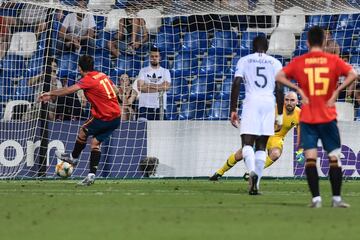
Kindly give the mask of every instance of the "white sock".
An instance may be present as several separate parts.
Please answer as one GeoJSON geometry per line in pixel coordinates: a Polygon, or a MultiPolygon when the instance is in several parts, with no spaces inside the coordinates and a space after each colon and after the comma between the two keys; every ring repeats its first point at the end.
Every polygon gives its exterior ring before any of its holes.
{"type": "Polygon", "coordinates": [[[247,167],[249,173],[254,172],[255,172],[255,154],[253,149],[254,148],[248,145],[245,145],[242,150],[243,157],[245,160],[245,164],[247,167]]]}
{"type": "Polygon", "coordinates": [[[320,202],[322,201],[321,196],[316,196],[318,197],[313,197],[312,199],[312,203],[313,202],[321,201],[320,202]]]}
{"type": "Polygon", "coordinates": [[[342,196],[334,196],[332,197],[333,201],[340,202],[342,200],[341,197],[342,196]]]}
{"type": "Polygon", "coordinates": [[[263,174],[263,170],[265,165],[266,157],[266,152],[264,151],[256,151],[255,154],[255,172],[258,176],[257,188],[259,189],[260,180],[263,174]]]}

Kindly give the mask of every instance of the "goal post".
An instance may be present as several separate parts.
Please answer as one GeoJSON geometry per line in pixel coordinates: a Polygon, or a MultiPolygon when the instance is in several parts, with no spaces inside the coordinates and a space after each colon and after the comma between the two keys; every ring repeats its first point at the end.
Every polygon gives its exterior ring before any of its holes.
{"type": "MultiPolygon", "coordinates": [[[[121,89],[123,118],[121,125],[101,147],[102,156],[97,174],[99,178],[140,178],[148,176],[141,167],[147,157],[156,157],[159,161],[154,177],[205,177],[211,175],[224,164],[228,156],[241,146],[239,132],[229,124],[230,92],[237,61],[242,57],[252,52],[252,39],[261,34],[269,39],[269,54],[279,59],[284,66],[294,57],[307,52],[306,33],[311,26],[319,25],[328,31],[338,47],[340,55],[356,68],[360,66],[359,55],[360,3],[351,0],[295,1],[251,0],[246,1],[216,0],[197,1],[115,0],[67,0],[36,0],[18,1],[1,1],[0,27],[0,178],[56,178],[54,171],[56,163],[55,150],[71,152],[80,126],[90,117],[90,106],[82,92],[55,99],[46,104],[40,104],[36,99],[41,92],[75,84],[81,78],[77,64],[80,55],[87,54],[94,58],[95,69],[105,73],[121,89]],[[137,82],[140,70],[152,64],[148,54],[153,47],[159,48],[161,57],[160,66],[169,70],[171,78],[171,87],[166,91],[158,94],[159,107],[162,121],[141,121],[137,82]]],[[[360,139],[360,119],[360,100],[359,85],[347,90],[338,100],[339,124],[342,140],[343,164],[346,177],[356,177],[360,176],[360,148],[357,143],[360,139]]],[[[277,162],[263,173],[266,177],[304,177],[304,165],[295,161],[296,141],[296,131],[291,130],[285,139],[283,154],[277,162]]],[[[71,177],[78,178],[88,174],[90,150],[88,145],[80,156],[80,164],[75,168],[71,177]]],[[[319,168],[321,177],[327,175],[328,167],[325,154],[319,145],[319,168]]],[[[224,176],[239,177],[245,173],[245,166],[241,161],[224,176]]],[[[242,84],[239,99],[239,115],[245,91],[242,84]]],[[[159,80],[158,76],[150,75],[148,81],[155,82],[159,80]]]]}

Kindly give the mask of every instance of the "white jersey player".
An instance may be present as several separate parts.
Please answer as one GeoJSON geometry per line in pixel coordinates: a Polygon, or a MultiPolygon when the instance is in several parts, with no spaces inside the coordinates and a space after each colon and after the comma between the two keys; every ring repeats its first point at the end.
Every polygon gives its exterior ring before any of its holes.
{"type": "MultiPolygon", "coordinates": [[[[255,52],[240,59],[237,64],[236,71],[231,93],[231,122],[235,127],[239,127],[239,120],[237,112],[237,107],[240,84],[244,80],[246,94],[243,103],[243,107],[241,117],[241,127],[240,125],[242,144],[242,153],[245,159],[245,163],[250,174],[249,195],[258,195],[258,186],[263,170],[266,158],[266,154],[265,150],[268,137],[274,134],[275,110],[275,104],[274,91],[276,88],[276,102],[279,106],[283,106],[283,93],[282,88],[276,85],[275,80],[275,75],[282,69],[282,65],[277,59],[265,54],[268,48],[268,44],[267,39],[263,36],[259,36],[253,39],[253,48],[255,52]],[[253,147],[255,143],[255,152],[253,147]]],[[[278,108],[277,124],[282,125],[282,108],[278,108]]]]}

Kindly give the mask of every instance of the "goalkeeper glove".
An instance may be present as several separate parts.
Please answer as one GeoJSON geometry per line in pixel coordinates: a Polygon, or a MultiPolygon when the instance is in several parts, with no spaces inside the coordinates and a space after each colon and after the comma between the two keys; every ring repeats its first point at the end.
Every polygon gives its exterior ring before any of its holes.
{"type": "Polygon", "coordinates": [[[297,155],[295,157],[297,162],[301,164],[303,164],[305,160],[303,149],[300,149],[294,153],[297,155]]]}

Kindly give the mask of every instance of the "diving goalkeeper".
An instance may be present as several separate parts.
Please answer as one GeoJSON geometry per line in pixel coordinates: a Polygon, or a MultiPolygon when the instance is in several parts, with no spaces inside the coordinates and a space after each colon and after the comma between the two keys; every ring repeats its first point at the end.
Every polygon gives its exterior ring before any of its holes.
{"type": "MultiPolygon", "coordinates": [[[[300,132],[298,127],[301,108],[297,107],[298,99],[296,92],[289,92],[285,95],[284,104],[283,124],[280,129],[275,129],[275,135],[271,136],[268,140],[266,148],[268,156],[267,156],[264,168],[271,166],[281,156],[283,148],[284,139],[286,135],[293,127],[297,127],[298,137],[300,132]]],[[[217,181],[221,177],[229,170],[239,161],[243,160],[242,149],[239,149],[238,151],[230,155],[225,164],[219,169],[208,179],[212,181],[217,181]]],[[[303,152],[300,148],[296,153],[296,159],[300,162],[304,160],[303,152]]]]}

